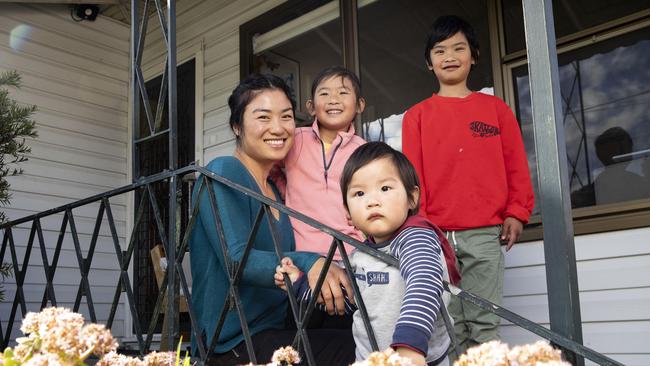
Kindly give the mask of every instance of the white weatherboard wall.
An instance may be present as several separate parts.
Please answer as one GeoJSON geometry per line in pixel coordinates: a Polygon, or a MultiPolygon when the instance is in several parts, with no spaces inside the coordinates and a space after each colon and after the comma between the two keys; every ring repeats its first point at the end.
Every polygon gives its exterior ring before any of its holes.
{"type": "MultiPolygon", "coordinates": [[[[584,344],[589,347],[627,365],[650,366],[650,227],[606,233],[576,236],[575,240],[584,344]]],[[[541,242],[517,244],[506,256],[506,268],[504,286],[504,307],[549,328],[548,306],[543,247],[541,242]]],[[[501,336],[510,344],[528,343],[537,339],[536,335],[510,324],[504,324],[501,328],[501,336]]]]}
{"type": "MultiPolygon", "coordinates": [[[[127,181],[129,46],[129,27],[100,16],[95,22],[76,22],[71,20],[68,6],[22,5],[2,2],[0,6],[0,71],[16,70],[21,74],[23,86],[20,90],[11,90],[11,96],[21,103],[37,105],[38,111],[35,116],[39,138],[27,142],[33,148],[29,161],[23,164],[24,175],[10,178],[12,199],[9,208],[2,208],[11,219],[17,219],[125,185],[127,181]]],[[[106,220],[104,220],[89,274],[92,296],[98,321],[105,322],[108,316],[119,274],[116,256],[106,220]]],[[[68,228],[53,283],[59,306],[72,307],[81,277],[71,235],[68,228]]],[[[30,268],[25,280],[25,293],[28,311],[38,310],[45,290],[45,277],[39,243],[36,239],[29,261],[30,268]]],[[[92,205],[73,210],[81,248],[85,257],[89,247],[99,205],[92,205]]],[[[62,214],[41,220],[48,260],[51,264],[62,219],[62,214]]],[[[123,196],[110,200],[120,242],[124,243],[126,234],[127,200],[123,196]]],[[[19,264],[23,262],[31,224],[22,224],[13,230],[19,264]]],[[[9,317],[16,287],[10,278],[5,285],[7,299],[0,306],[0,319],[4,332],[9,317]]],[[[124,296],[116,314],[112,332],[119,336],[125,333],[124,296]]],[[[21,313],[18,309],[17,322],[13,328],[12,339],[19,335],[21,313]]],[[[80,310],[88,318],[87,306],[82,302],[80,310]]],[[[7,249],[5,262],[11,258],[7,249]]]]}
{"type": "MultiPolygon", "coordinates": [[[[228,126],[229,110],[227,104],[227,98],[239,81],[239,26],[282,3],[284,0],[202,0],[178,1],[177,8],[177,44],[179,62],[191,57],[191,50],[195,44],[203,43],[203,80],[197,82],[203,84],[203,141],[197,141],[197,146],[203,146],[202,156],[196,156],[196,159],[201,159],[205,164],[216,156],[229,155],[234,151],[234,138],[228,126]]],[[[160,66],[166,52],[163,42],[158,20],[150,18],[143,60],[143,68],[146,75],[154,75],[162,73],[160,66]]],[[[196,65],[199,70],[201,65],[196,65]]]]}

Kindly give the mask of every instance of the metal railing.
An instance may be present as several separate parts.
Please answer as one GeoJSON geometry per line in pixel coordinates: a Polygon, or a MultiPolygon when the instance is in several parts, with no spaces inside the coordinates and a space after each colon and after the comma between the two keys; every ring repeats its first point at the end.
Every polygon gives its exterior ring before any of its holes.
{"type": "MultiPolygon", "coordinates": [[[[297,302],[287,276],[290,306],[297,328],[293,346],[299,346],[309,365],[316,365],[311,349],[306,329],[315,308],[315,302],[334,254],[338,250],[346,268],[350,268],[350,263],[343,246],[344,242],[367,254],[394,266],[398,265],[397,259],[390,255],[380,252],[313,219],[199,166],[192,165],[173,171],[168,171],[141,179],[135,183],[65,205],[9,222],[0,226],[3,236],[0,252],[0,262],[6,261],[7,252],[12,265],[16,288],[8,321],[3,325],[0,321],[0,337],[3,349],[10,344],[19,309],[23,318],[27,311],[24,289],[26,274],[36,266],[28,263],[37,238],[45,276],[41,308],[59,303],[71,303],[70,299],[64,299],[55,293],[54,280],[66,233],[70,233],[80,275],[73,311],[78,311],[84,298],[88,308],[90,321],[97,322],[97,317],[92,295],[93,286],[88,278],[102,225],[107,224],[120,272],[106,324],[108,328],[112,328],[122,293],[126,293],[126,301],[131,315],[139,353],[143,355],[150,351],[158,318],[162,311],[165,296],[170,296],[175,301],[167,301],[165,311],[168,315],[177,314],[179,294],[183,294],[187,299],[192,336],[197,340],[199,364],[204,364],[214,349],[220,332],[229,311],[229,301],[224,300],[224,304],[217,316],[218,322],[210,345],[206,344],[198,328],[197,315],[192,305],[192,298],[182,264],[194,223],[199,211],[198,200],[192,204],[191,213],[182,239],[167,235],[156,199],[151,188],[152,183],[167,181],[172,187],[179,177],[189,173],[197,173],[205,179],[199,179],[195,190],[200,194],[207,191],[217,230],[219,234],[229,282],[229,296],[240,319],[250,361],[256,363],[255,348],[243,314],[243,306],[238,291],[238,286],[256,235],[265,218],[272,232],[278,263],[283,255],[271,218],[271,207],[333,236],[325,263],[314,290],[314,294],[308,304],[297,302]],[[151,205],[157,230],[167,252],[171,254],[161,287],[156,303],[146,334],[141,329],[129,272],[133,250],[140,244],[136,239],[136,232],[141,222],[143,209],[147,202],[151,205]],[[261,203],[245,249],[239,262],[230,258],[219,213],[219,202],[211,185],[206,182],[225,185],[261,203]],[[110,203],[112,198],[137,190],[142,191],[128,243],[120,243],[110,203]],[[88,250],[84,256],[72,209],[97,203],[99,207],[88,250]],[[40,220],[62,213],[63,217],[51,262],[48,255],[40,220]],[[25,255],[21,264],[18,259],[13,228],[31,222],[30,234],[25,246],[25,255]],[[167,280],[172,271],[178,276],[178,283],[167,280]]],[[[472,303],[548,340],[564,350],[570,351],[601,365],[621,365],[620,363],[503,308],[445,282],[445,290],[465,301],[472,303]]],[[[377,343],[352,272],[347,271],[357,305],[362,317],[373,349],[378,350],[377,343]]],[[[172,346],[179,331],[177,322],[171,321],[168,329],[171,335],[168,346],[172,346]]],[[[182,191],[170,188],[169,200],[180,200],[182,191]]],[[[178,234],[181,225],[179,212],[171,213],[176,218],[178,234]]]]}

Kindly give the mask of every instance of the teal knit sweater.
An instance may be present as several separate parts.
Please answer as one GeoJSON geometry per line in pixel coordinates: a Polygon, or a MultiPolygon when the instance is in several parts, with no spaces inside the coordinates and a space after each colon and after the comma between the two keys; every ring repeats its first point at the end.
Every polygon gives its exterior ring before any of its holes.
{"type": "MultiPolygon", "coordinates": [[[[192,304],[198,316],[199,334],[203,334],[209,346],[212,339],[219,316],[229,292],[229,283],[225,270],[221,244],[207,190],[205,188],[199,199],[200,211],[192,231],[189,245],[192,268],[192,304]]],[[[275,286],[273,277],[279,261],[275,253],[273,242],[267,219],[264,217],[259,229],[239,284],[239,291],[247,323],[252,334],[269,329],[283,329],[288,305],[286,293],[275,286]]],[[[259,202],[235,190],[217,182],[212,182],[223,227],[229,255],[232,261],[240,261],[244,253],[248,238],[260,206],[259,202]]],[[[296,252],[292,228],[288,216],[281,213],[279,220],[272,219],[284,255],[292,258],[295,264],[304,271],[308,271],[319,256],[313,253],[296,252]]],[[[232,181],[261,193],[253,177],[238,159],[231,157],[219,157],[209,163],[207,169],[232,181]]],[[[238,314],[232,303],[218,338],[218,343],[215,351],[219,353],[227,352],[243,341],[243,337],[238,314]]],[[[201,177],[195,186],[193,203],[197,198],[199,184],[205,177],[201,177]]],[[[193,337],[192,344],[196,355],[196,341],[193,337]]],[[[280,197],[277,189],[273,186],[276,197],[280,197]]]]}

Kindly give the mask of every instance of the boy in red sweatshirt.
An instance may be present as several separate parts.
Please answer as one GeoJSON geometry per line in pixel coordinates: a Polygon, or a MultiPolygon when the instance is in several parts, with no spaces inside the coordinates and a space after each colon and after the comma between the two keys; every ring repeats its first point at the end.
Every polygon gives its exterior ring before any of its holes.
{"type": "MultiPolygon", "coordinates": [[[[533,209],[533,192],[523,143],[517,121],[509,107],[497,97],[470,91],[467,86],[468,75],[479,56],[478,44],[472,27],[465,21],[455,16],[442,16],[435,21],[428,36],[425,57],[429,69],[433,71],[440,84],[439,92],[410,108],[403,118],[402,145],[403,151],[416,168],[421,182],[421,214],[444,230],[456,253],[457,263],[461,272],[461,288],[497,304],[502,302],[504,261],[500,245],[504,241],[507,252],[518,239],[533,209]]],[[[455,321],[455,328],[460,354],[472,346],[498,338],[499,317],[452,296],[449,310],[455,321]]]]}

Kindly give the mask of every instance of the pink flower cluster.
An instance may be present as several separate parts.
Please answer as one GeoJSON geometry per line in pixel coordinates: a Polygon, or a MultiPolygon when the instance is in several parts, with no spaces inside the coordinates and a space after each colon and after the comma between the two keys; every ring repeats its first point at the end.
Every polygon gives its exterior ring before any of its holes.
{"type": "MultiPolygon", "coordinates": [[[[496,341],[491,341],[469,349],[455,361],[454,366],[571,366],[561,359],[561,352],[555,349],[544,341],[539,341],[533,344],[518,346],[511,348],[506,344],[496,341]]],[[[403,357],[390,348],[382,352],[372,352],[366,360],[356,362],[350,366],[413,366],[411,359],[403,357]]],[[[274,366],[293,365],[300,362],[299,354],[289,345],[275,351],[271,363],[257,366],[274,366]]],[[[250,363],[243,366],[256,366],[250,363]]]]}
{"type": "MultiPolygon", "coordinates": [[[[285,366],[297,364],[301,362],[301,360],[298,352],[290,346],[282,347],[274,351],[271,362],[263,366],[285,366]]],[[[243,366],[257,366],[252,363],[243,366]]]]}
{"type": "Polygon", "coordinates": [[[117,344],[110,331],[100,324],[89,324],[84,326],[84,319],[82,315],[73,312],[65,308],[49,307],[38,313],[31,312],[26,315],[21,326],[21,331],[27,336],[16,339],[18,345],[13,349],[8,349],[13,361],[23,365],[77,365],[92,354],[100,357],[109,352],[113,351],[117,348],[117,344]]]}
{"type": "Polygon", "coordinates": [[[176,355],[172,352],[152,352],[146,355],[143,360],[119,354],[115,352],[112,352],[105,355],[95,366],[171,366],[175,365],[176,355]]]}
{"type": "Polygon", "coordinates": [[[414,365],[410,358],[401,357],[400,355],[391,348],[389,348],[382,352],[374,352],[370,354],[366,360],[356,362],[351,366],[414,366],[414,365]]]}
{"type": "MultiPolygon", "coordinates": [[[[401,357],[393,350],[390,348],[382,352],[375,352],[369,355],[368,359],[353,364],[352,366],[414,366],[410,359],[401,357]]],[[[287,366],[300,363],[299,353],[290,346],[280,348],[273,353],[271,363],[263,365],[255,365],[251,363],[242,366],[287,366]]]]}
{"type": "MultiPolygon", "coordinates": [[[[22,321],[21,331],[27,336],[17,339],[17,346],[13,349],[8,347],[0,356],[0,366],[8,365],[25,366],[74,366],[85,365],[84,361],[91,355],[95,355],[100,358],[96,365],[101,366],[169,366],[178,365],[175,354],[171,352],[153,352],[149,354],[142,360],[118,354],[116,350],[118,346],[110,331],[100,324],[90,324],[84,325],[84,319],[82,315],[60,307],[44,308],[40,313],[29,312],[22,321]]],[[[189,366],[189,358],[181,364],[189,366]]]]}
{"type": "Polygon", "coordinates": [[[533,344],[518,346],[511,348],[506,344],[496,341],[490,341],[468,349],[466,353],[462,355],[454,362],[454,366],[569,366],[571,365],[561,359],[561,352],[555,349],[544,341],[539,341],[533,344]]]}

